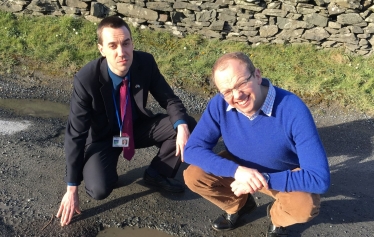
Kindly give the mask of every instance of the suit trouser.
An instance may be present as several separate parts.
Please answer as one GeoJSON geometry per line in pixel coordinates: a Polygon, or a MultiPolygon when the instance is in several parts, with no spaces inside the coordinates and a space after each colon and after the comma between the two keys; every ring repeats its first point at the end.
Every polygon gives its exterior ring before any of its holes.
{"type": "MultiPolygon", "coordinates": [[[[247,200],[249,194],[242,195],[238,197],[231,191],[230,185],[234,180],[234,178],[217,176],[207,173],[197,166],[191,165],[184,171],[184,179],[187,186],[193,191],[214,204],[229,214],[232,214],[237,212],[243,207],[247,200]]],[[[275,200],[270,210],[271,221],[276,226],[286,227],[298,223],[304,223],[310,221],[319,214],[320,202],[320,196],[316,194],[301,192],[281,192],[269,189],[262,189],[258,191],[274,198],[275,200]]],[[[219,155],[230,159],[228,152],[222,152],[219,155]]]]}
{"type": "MultiPolygon", "coordinates": [[[[177,134],[170,121],[168,115],[164,114],[159,114],[154,117],[144,120],[138,120],[134,122],[133,127],[135,149],[155,146],[159,147],[159,151],[152,160],[150,166],[161,174],[167,177],[173,178],[177,172],[181,163],[180,156],[175,156],[176,148],[176,138],[177,134]]],[[[95,199],[104,199],[111,193],[118,180],[117,167],[118,160],[123,148],[112,148],[112,140],[108,140],[94,143],[87,145],[85,153],[85,164],[83,170],[83,177],[85,184],[86,192],[95,199]]],[[[190,116],[188,123],[190,131],[192,131],[197,122],[190,116]]]]}

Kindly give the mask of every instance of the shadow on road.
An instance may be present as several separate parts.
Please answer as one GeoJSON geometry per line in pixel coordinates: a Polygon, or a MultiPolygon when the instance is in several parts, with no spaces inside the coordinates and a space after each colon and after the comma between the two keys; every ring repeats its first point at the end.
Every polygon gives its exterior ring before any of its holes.
{"type": "Polygon", "coordinates": [[[327,223],[332,225],[354,223],[369,222],[374,220],[374,216],[371,211],[374,210],[374,186],[372,182],[374,162],[374,155],[373,151],[374,145],[374,119],[368,120],[361,120],[330,126],[319,128],[319,133],[328,156],[331,174],[331,186],[328,192],[322,195],[321,211],[319,216],[311,222],[303,225],[297,225],[297,229],[301,232],[313,225],[321,223],[327,223]]]}

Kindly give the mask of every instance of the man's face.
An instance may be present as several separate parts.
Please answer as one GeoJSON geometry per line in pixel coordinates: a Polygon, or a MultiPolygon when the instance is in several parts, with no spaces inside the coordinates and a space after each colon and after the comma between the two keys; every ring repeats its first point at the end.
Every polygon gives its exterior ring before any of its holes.
{"type": "Polygon", "coordinates": [[[248,116],[252,116],[262,105],[264,98],[263,94],[261,90],[261,85],[262,79],[260,71],[256,69],[252,72],[249,71],[244,63],[236,59],[230,59],[226,62],[230,65],[221,71],[217,69],[214,73],[215,83],[218,89],[224,97],[225,100],[233,107],[239,110],[248,116]]]}
{"type": "Polygon", "coordinates": [[[133,59],[133,51],[134,47],[132,41],[129,30],[124,26],[120,28],[116,28],[116,29],[108,27],[103,28],[102,33],[102,45],[98,43],[98,48],[100,52],[103,56],[107,58],[108,65],[111,71],[120,77],[124,77],[127,73],[132,63],[133,59]]]}

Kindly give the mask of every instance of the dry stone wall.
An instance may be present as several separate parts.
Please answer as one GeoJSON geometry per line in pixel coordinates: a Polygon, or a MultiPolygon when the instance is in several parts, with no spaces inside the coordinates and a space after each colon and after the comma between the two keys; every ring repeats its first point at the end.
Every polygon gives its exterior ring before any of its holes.
{"type": "Polygon", "coordinates": [[[137,27],[170,31],[175,35],[181,37],[193,33],[200,34],[208,38],[246,42],[252,45],[271,43],[284,44],[288,43],[295,44],[313,44],[325,48],[344,47],[349,51],[363,56],[372,52],[374,43],[374,8],[372,0],[232,0],[208,0],[194,1],[172,0],[99,0],[95,1],[89,0],[0,0],[0,9],[18,14],[47,15],[60,16],[64,15],[81,16],[91,21],[97,22],[108,15],[117,15],[122,17],[128,22],[137,27]]]}

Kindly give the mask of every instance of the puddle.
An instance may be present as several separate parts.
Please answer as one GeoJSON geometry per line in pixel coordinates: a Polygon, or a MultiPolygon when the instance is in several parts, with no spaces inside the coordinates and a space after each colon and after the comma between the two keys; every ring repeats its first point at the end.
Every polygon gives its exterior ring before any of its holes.
{"type": "MultiPolygon", "coordinates": [[[[38,117],[45,118],[60,118],[67,119],[69,112],[69,104],[64,104],[36,99],[0,99],[0,107],[12,111],[18,115],[38,117]]],[[[198,122],[202,114],[190,114],[197,120],[198,122]]]]}
{"type": "Polygon", "coordinates": [[[143,228],[139,228],[125,227],[124,229],[118,228],[109,228],[99,232],[97,236],[95,237],[121,237],[125,236],[138,237],[152,236],[153,237],[168,237],[172,236],[161,231],[159,231],[155,229],[143,228]]]}
{"type": "Polygon", "coordinates": [[[45,118],[62,118],[64,119],[68,117],[69,109],[69,105],[53,102],[35,99],[0,99],[0,107],[12,111],[18,115],[23,116],[29,116],[45,118]]]}

